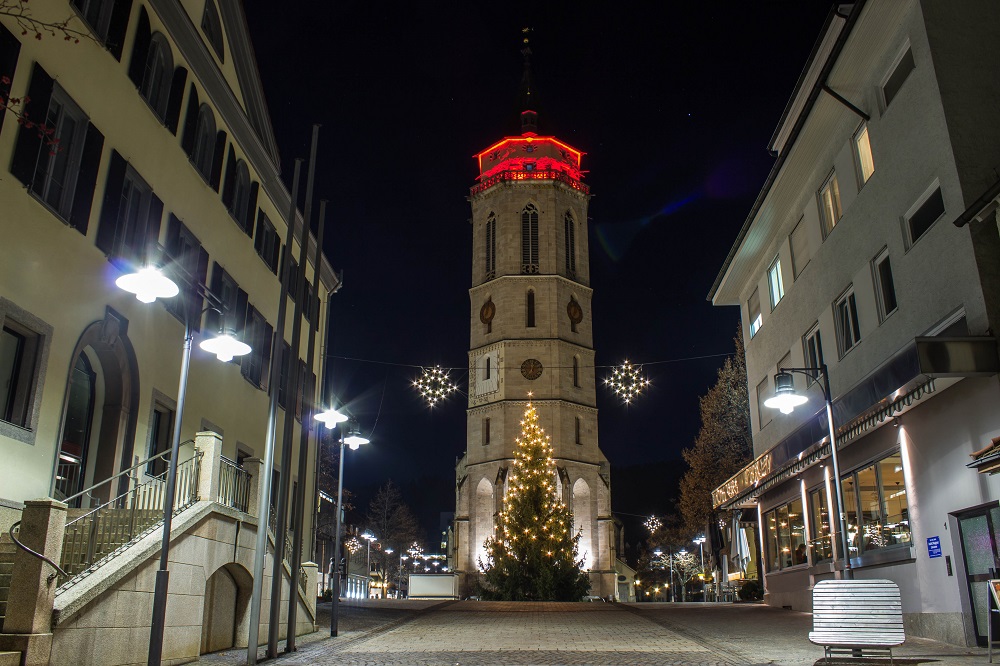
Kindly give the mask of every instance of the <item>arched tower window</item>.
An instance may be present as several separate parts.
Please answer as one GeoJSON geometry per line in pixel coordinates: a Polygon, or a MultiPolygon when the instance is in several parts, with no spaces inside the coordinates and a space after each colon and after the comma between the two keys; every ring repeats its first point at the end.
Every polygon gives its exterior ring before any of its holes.
{"type": "Polygon", "coordinates": [[[535,274],[539,272],[539,247],[538,224],[538,212],[536,207],[529,203],[522,211],[521,217],[522,237],[522,260],[521,273],[528,274],[535,274]]]}
{"type": "Polygon", "coordinates": [[[575,235],[575,221],[571,213],[567,212],[564,218],[565,259],[567,274],[574,277],[576,273],[576,258],[575,235]]]}
{"type": "Polygon", "coordinates": [[[578,415],[575,418],[575,444],[582,444],[581,433],[581,419],[578,415]]]}
{"type": "Polygon", "coordinates": [[[165,37],[158,32],[151,37],[144,67],[142,80],[139,88],[140,94],[144,97],[161,121],[165,119],[173,67],[171,51],[165,37]]]}
{"type": "Polygon", "coordinates": [[[535,327],[535,290],[529,289],[526,295],[526,327],[535,327]]]}
{"type": "Polygon", "coordinates": [[[486,257],[485,266],[485,280],[492,280],[496,275],[496,218],[495,214],[491,212],[488,217],[485,228],[486,257]]]}

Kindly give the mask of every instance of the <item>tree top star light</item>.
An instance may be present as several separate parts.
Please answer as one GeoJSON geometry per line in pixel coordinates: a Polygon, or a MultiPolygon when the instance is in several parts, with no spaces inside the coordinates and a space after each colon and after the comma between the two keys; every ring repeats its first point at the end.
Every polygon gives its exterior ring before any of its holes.
{"type": "Polygon", "coordinates": [[[413,381],[414,386],[431,407],[444,400],[449,394],[458,388],[450,382],[448,372],[439,366],[431,368],[422,368],[422,376],[413,381]]]}
{"type": "Polygon", "coordinates": [[[605,384],[613,390],[616,395],[622,398],[625,403],[629,404],[642,393],[642,391],[650,385],[650,381],[641,376],[641,366],[634,365],[626,360],[621,365],[614,368],[611,376],[605,379],[605,384]]]}

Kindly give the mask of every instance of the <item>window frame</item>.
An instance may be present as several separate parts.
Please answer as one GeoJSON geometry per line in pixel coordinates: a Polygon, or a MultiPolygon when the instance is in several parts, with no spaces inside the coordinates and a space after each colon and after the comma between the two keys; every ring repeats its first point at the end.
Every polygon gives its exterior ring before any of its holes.
{"type": "MultiPolygon", "coordinates": [[[[906,488],[906,473],[900,448],[897,447],[868,461],[842,476],[841,482],[845,498],[845,506],[851,507],[850,498],[854,501],[854,518],[857,523],[853,538],[848,534],[849,544],[853,543],[852,557],[865,557],[872,553],[880,553],[890,550],[913,547],[913,534],[909,524],[908,492],[906,488]],[[878,503],[879,525],[887,528],[889,515],[882,468],[884,461],[899,456],[899,472],[902,477],[902,490],[898,492],[905,497],[907,514],[905,522],[901,519],[895,526],[905,523],[907,537],[896,543],[871,546],[868,537],[868,527],[862,525],[862,516],[866,513],[865,506],[862,502],[861,489],[858,475],[869,470],[873,470],[878,503]],[[843,487],[847,482],[853,483],[853,492],[849,493],[847,488],[843,487]]],[[[850,522],[845,508],[845,521],[850,522]]]]}
{"type": "Polygon", "coordinates": [[[888,317],[898,310],[898,299],[895,292],[892,269],[888,247],[884,247],[871,262],[873,282],[875,297],[880,324],[884,322],[888,317]],[[883,273],[882,266],[886,266],[887,276],[883,273]],[[887,298],[891,294],[891,308],[887,298]]]}
{"type": "MultiPolygon", "coordinates": [[[[824,364],[821,330],[818,320],[802,337],[803,347],[803,357],[806,367],[821,368],[824,364]]],[[[812,374],[807,373],[808,381],[808,386],[819,379],[819,371],[812,374]]]]}
{"type": "Polygon", "coordinates": [[[81,20],[99,39],[103,44],[107,41],[110,31],[111,19],[115,2],[111,0],[71,0],[70,4],[81,20]],[[97,6],[97,11],[92,15],[91,10],[97,6]]]}
{"type": "Polygon", "coordinates": [[[807,495],[810,533],[807,542],[807,548],[810,554],[812,564],[833,561],[833,533],[831,526],[830,498],[825,483],[808,490],[807,495]],[[825,546],[817,545],[821,542],[825,542],[825,546]],[[823,556],[816,556],[820,551],[823,556]],[[815,499],[819,500],[818,505],[815,499]]]}
{"type": "Polygon", "coordinates": [[[140,96],[144,99],[159,120],[165,124],[174,70],[172,51],[166,37],[161,32],[155,32],[150,37],[149,45],[143,69],[143,76],[138,88],[140,96]],[[158,72],[155,67],[158,55],[162,67],[158,72]],[[152,87],[158,84],[158,88],[152,87]]]}
{"type": "Polygon", "coordinates": [[[575,231],[576,222],[571,211],[567,211],[564,216],[564,233],[566,272],[570,277],[576,277],[576,229],[575,231]]]}
{"type": "Polygon", "coordinates": [[[917,242],[928,234],[947,213],[947,207],[944,201],[943,192],[939,181],[936,179],[920,196],[911,206],[902,217],[903,233],[907,251],[911,249],[917,242]],[[913,218],[924,211],[926,205],[939,198],[941,205],[941,212],[932,220],[926,223],[919,235],[914,236],[913,218]]]}
{"type": "Polygon", "coordinates": [[[496,217],[495,213],[491,212],[486,221],[484,230],[486,255],[485,260],[485,280],[488,281],[496,278],[496,217]]]}
{"type": "Polygon", "coordinates": [[[48,108],[46,109],[45,124],[55,130],[51,138],[42,141],[35,164],[31,190],[32,194],[59,217],[69,224],[75,199],[77,182],[80,172],[89,118],[63,88],[54,81],[48,108]],[[53,203],[51,189],[54,178],[54,171],[61,155],[64,162],[65,171],[58,200],[53,203]],[[65,127],[64,123],[67,117],[73,120],[74,126],[68,138],[64,133],[65,127]],[[52,121],[53,105],[58,105],[59,111],[58,117],[52,121]],[[48,141],[56,141],[55,145],[50,145],[48,141]]]}
{"type": "Polygon", "coordinates": [[[15,423],[0,417],[0,435],[30,445],[34,445],[37,432],[49,353],[54,329],[48,323],[0,296],[0,329],[11,329],[28,339],[30,358],[26,359],[23,351],[18,363],[17,374],[22,384],[16,390],[20,391],[24,416],[21,423],[15,423]]]}
{"type": "Polygon", "coordinates": [[[852,137],[852,144],[856,167],[859,190],[865,186],[875,172],[875,168],[873,155],[871,147],[870,134],[867,122],[863,122],[852,137]],[[864,138],[864,151],[860,142],[862,135],[864,138]],[[866,156],[867,158],[867,164],[870,165],[870,170],[866,170],[866,156]]]}
{"type": "Polygon", "coordinates": [[[886,74],[881,81],[878,88],[879,94],[879,99],[883,111],[886,111],[891,103],[896,99],[905,84],[916,69],[916,61],[912,53],[911,43],[907,42],[901,49],[889,67],[886,74]],[[905,75],[899,82],[890,96],[886,97],[886,87],[895,76],[901,65],[907,60],[907,55],[910,65],[905,75]]]}
{"type": "Polygon", "coordinates": [[[215,4],[214,0],[205,0],[205,4],[201,22],[201,28],[206,37],[206,41],[211,45],[212,49],[222,64],[225,62],[225,57],[224,38],[221,19],[218,9],[215,4]]]}
{"type": "Polygon", "coordinates": [[[839,190],[839,183],[836,172],[832,170],[817,191],[817,200],[819,208],[819,214],[824,241],[828,238],[844,215],[839,190]],[[825,196],[828,191],[830,195],[829,200],[830,205],[828,209],[825,196]]]}
{"type": "Polygon", "coordinates": [[[258,210],[257,224],[254,236],[254,247],[257,255],[268,267],[273,274],[277,275],[281,254],[281,243],[276,228],[263,210],[258,210]]]}
{"type": "Polygon", "coordinates": [[[776,256],[774,260],[768,268],[768,275],[769,293],[772,311],[782,299],[785,293],[783,283],[783,279],[781,273],[781,267],[780,256],[776,256]]]}
{"type": "Polygon", "coordinates": [[[805,223],[805,217],[803,214],[799,219],[789,236],[790,255],[793,271],[793,280],[797,280],[811,260],[811,254],[809,251],[809,245],[807,233],[808,229],[805,223]],[[796,239],[801,239],[800,249],[804,250],[805,260],[800,266],[799,261],[802,257],[796,251],[796,239]]]}
{"type": "Polygon", "coordinates": [[[774,507],[763,513],[765,537],[763,547],[763,555],[765,568],[768,574],[790,569],[800,569],[810,566],[809,537],[807,530],[806,513],[808,509],[799,495],[774,507]],[[796,503],[802,524],[799,545],[805,545],[806,560],[801,562],[793,562],[794,554],[799,548],[794,539],[791,510],[796,503]],[[774,547],[781,551],[782,538],[781,528],[785,526],[778,522],[783,517],[788,521],[787,529],[788,556],[786,560],[783,551],[777,554],[770,551],[774,547]],[[772,537],[767,531],[771,529],[768,524],[768,520],[773,520],[775,524],[774,530],[776,536],[772,537]]]}
{"type": "Polygon", "coordinates": [[[753,292],[747,302],[747,311],[748,317],[750,338],[753,338],[759,331],[762,326],[762,313],[760,305],[759,292],[759,286],[753,292]]]}
{"type": "Polygon", "coordinates": [[[758,424],[758,431],[762,431],[773,419],[772,410],[763,403],[770,397],[770,377],[767,373],[762,380],[756,384],[755,394],[757,398],[758,424]]]}
{"type": "Polygon", "coordinates": [[[538,274],[540,269],[539,264],[539,215],[537,207],[533,203],[529,203],[521,210],[521,274],[538,274]]]}
{"type": "Polygon", "coordinates": [[[202,176],[206,183],[210,183],[214,164],[217,133],[217,125],[213,111],[207,103],[202,103],[198,110],[194,136],[194,142],[190,160],[196,171],[202,176]]]}
{"type": "Polygon", "coordinates": [[[852,284],[834,301],[833,307],[839,355],[841,359],[848,353],[859,345],[862,339],[855,292],[852,284]],[[850,319],[846,319],[845,315],[849,315],[850,319]]]}

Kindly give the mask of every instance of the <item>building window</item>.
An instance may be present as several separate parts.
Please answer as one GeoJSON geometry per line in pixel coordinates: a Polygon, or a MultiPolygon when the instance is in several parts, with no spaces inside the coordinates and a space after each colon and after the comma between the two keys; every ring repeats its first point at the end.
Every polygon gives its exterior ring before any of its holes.
{"type": "Polygon", "coordinates": [[[577,415],[575,418],[575,444],[582,445],[581,430],[581,418],[577,415]]]}
{"type": "Polygon", "coordinates": [[[758,417],[759,429],[763,429],[771,420],[772,417],[770,408],[766,407],[764,403],[770,396],[768,376],[766,377],[758,384],[756,389],[758,413],[758,417]]]}
{"type": "Polygon", "coordinates": [[[809,544],[813,564],[827,560],[831,560],[833,556],[829,509],[825,487],[820,487],[809,492],[811,540],[809,544]]]}
{"type": "Polygon", "coordinates": [[[487,417],[482,420],[482,441],[483,445],[487,445],[491,443],[490,420],[491,419],[487,417]]]}
{"type": "Polygon", "coordinates": [[[884,248],[872,262],[872,269],[880,324],[897,309],[897,304],[888,249],[884,248]]]}
{"type": "Polygon", "coordinates": [[[43,144],[39,153],[31,190],[64,219],[69,218],[73,202],[73,194],[80,161],[87,119],[82,112],[57,85],[53,90],[45,121],[46,125],[54,130],[51,146],[43,144]]]}
{"type": "Polygon", "coordinates": [[[165,121],[173,69],[172,54],[166,39],[161,33],[156,33],[151,37],[139,90],[140,94],[147,102],[161,121],[165,121]]]}
{"type": "Polygon", "coordinates": [[[915,205],[905,217],[905,224],[909,247],[913,244],[928,231],[933,224],[944,215],[945,209],[941,190],[938,185],[928,195],[915,205]]]}
{"type": "Polygon", "coordinates": [[[781,266],[779,257],[775,259],[768,270],[768,276],[771,305],[772,311],[783,297],[784,293],[783,283],[781,273],[781,266]]]}
{"type": "Polygon", "coordinates": [[[832,173],[824,183],[818,193],[820,212],[824,238],[826,238],[836,225],[842,215],[838,181],[835,173],[832,173]]]}
{"type": "Polygon", "coordinates": [[[748,301],[748,311],[749,329],[751,338],[758,332],[762,324],[762,316],[760,307],[759,292],[756,288],[748,301]]]}
{"type": "Polygon", "coordinates": [[[208,253],[201,245],[199,240],[175,215],[169,214],[166,244],[166,252],[172,263],[173,271],[181,276],[179,287],[184,295],[179,298],[165,299],[165,307],[181,321],[189,321],[193,330],[199,331],[203,305],[202,286],[207,286],[208,253]]]}
{"type": "Polygon", "coordinates": [[[838,345],[841,358],[859,343],[861,339],[856,300],[852,286],[835,302],[834,309],[835,320],[837,328],[838,345]]]}
{"type": "Polygon", "coordinates": [[[893,547],[911,545],[907,495],[901,455],[898,451],[873,464],[844,477],[842,486],[844,495],[848,538],[851,557],[870,551],[893,547]]]}
{"type": "Polygon", "coordinates": [[[861,126],[861,128],[854,136],[855,153],[857,161],[859,180],[859,184],[863,186],[867,182],[874,172],[874,165],[867,124],[861,126]]]}
{"type": "Polygon", "coordinates": [[[261,313],[252,306],[248,304],[245,330],[244,331],[244,341],[251,346],[251,352],[241,358],[241,373],[244,378],[253,385],[262,389],[267,390],[273,329],[266,321],[261,313]]]}
{"type": "Polygon", "coordinates": [[[232,193],[232,199],[228,208],[230,213],[239,224],[241,228],[246,228],[251,218],[249,216],[250,193],[251,187],[249,172],[246,164],[243,160],[239,160],[236,165],[232,193]]]}
{"type": "Polygon", "coordinates": [[[529,289],[526,294],[526,327],[530,328],[535,327],[535,294],[534,290],[529,289]]]}
{"type": "Polygon", "coordinates": [[[484,379],[488,380],[491,379],[492,369],[492,359],[489,355],[485,359],[485,364],[484,379]]]}
{"type": "Polygon", "coordinates": [[[885,107],[888,107],[891,102],[895,98],[912,71],[916,68],[911,49],[907,48],[898,61],[882,86],[882,94],[885,107]]]}
{"type": "Polygon", "coordinates": [[[496,219],[495,214],[491,212],[487,220],[485,227],[485,241],[486,249],[485,272],[485,279],[488,280],[495,278],[496,274],[496,219]]]}
{"type": "MultiPolygon", "coordinates": [[[[149,429],[149,444],[147,452],[147,459],[169,450],[171,446],[171,439],[174,417],[174,412],[161,404],[155,402],[149,429]]],[[[147,463],[146,474],[150,476],[160,476],[167,470],[168,462],[164,457],[147,463]]]]}
{"type": "Polygon", "coordinates": [[[797,499],[764,514],[767,570],[772,572],[795,566],[807,564],[805,522],[801,498],[797,499]]]}
{"type": "Polygon", "coordinates": [[[522,235],[522,259],[521,274],[535,274],[539,272],[539,246],[538,223],[538,212],[534,204],[528,204],[523,210],[521,215],[522,235]]]}
{"type": "Polygon", "coordinates": [[[564,218],[565,257],[567,274],[574,277],[576,273],[576,255],[575,232],[575,221],[571,213],[567,212],[564,218]]]}
{"type": "MultiPolygon", "coordinates": [[[[822,367],[824,363],[821,335],[818,322],[804,335],[803,340],[804,360],[807,367],[818,368],[822,367]]],[[[812,381],[816,381],[819,376],[819,371],[813,373],[812,381]]]]}
{"type": "Polygon", "coordinates": [[[804,217],[800,219],[790,236],[790,243],[793,274],[794,279],[798,278],[802,271],[809,262],[811,257],[809,250],[809,245],[807,233],[807,227],[804,223],[804,217]]]}
{"type": "Polygon", "coordinates": [[[202,104],[198,111],[194,140],[193,151],[191,155],[191,160],[198,171],[208,183],[212,176],[216,139],[216,125],[213,112],[207,104],[202,104]]]}
{"type": "Polygon", "coordinates": [[[259,211],[257,218],[257,224],[254,239],[254,246],[257,253],[264,261],[270,269],[272,273],[277,274],[280,252],[280,243],[276,229],[263,211],[259,211]]]}
{"type": "Polygon", "coordinates": [[[32,412],[37,356],[41,346],[40,336],[32,331],[6,318],[0,336],[0,411],[0,419],[8,423],[24,428],[29,428],[32,412]]]}
{"type": "Polygon", "coordinates": [[[578,388],[580,387],[579,376],[579,357],[574,355],[572,368],[573,374],[573,386],[578,388]]]}
{"type": "Polygon", "coordinates": [[[202,28],[208,41],[214,50],[220,61],[224,62],[224,46],[221,20],[217,9],[213,0],[206,0],[201,23],[202,28]]]}
{"type": "Polygon", "coordinates": [[[72,0],[72,4],[77,10],[94,33],[103,41],[107,38],[114,4],[113,0],[72,0]]]}

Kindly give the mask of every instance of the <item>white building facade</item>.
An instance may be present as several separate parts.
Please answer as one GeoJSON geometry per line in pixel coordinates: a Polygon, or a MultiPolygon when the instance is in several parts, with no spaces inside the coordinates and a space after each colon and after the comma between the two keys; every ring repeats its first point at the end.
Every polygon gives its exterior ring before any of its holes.
{"type": "Polygon", "coordinates": [[[968,465],[1000,435],[997,347],[1000,244],[995,209],[1000,151],[1000,126],[995,122],[1000,80],[995,36],[1000,32],[1000,6],[988,1],[953,3],[937,0],[868,0],[837,6],[830,15],[771,142],[775,165],[709,295],[715,305],[739,305],[744,329],[755,461],[714,492],[715,507],[757,516],[767,603],[809,611],[814,583],[844,574],[822,380],[796,372],[795,387],[811,401],[787,416],[765,406],[779,368],[828,367],[841,473],[848,556],[854,578],[890,578],[900,585],[908,632],[961,645],[985,641],[987,582],[1000,567],[1000,485],[984,463],[968,465]]]}

